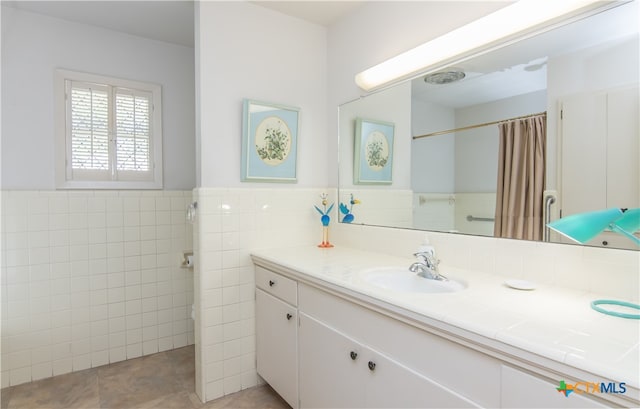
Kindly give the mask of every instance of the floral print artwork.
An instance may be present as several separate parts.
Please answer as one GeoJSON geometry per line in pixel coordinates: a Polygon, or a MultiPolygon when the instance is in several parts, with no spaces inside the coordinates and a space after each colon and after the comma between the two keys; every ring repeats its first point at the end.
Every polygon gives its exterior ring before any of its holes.
{"type": "Polygon", "coordinates": [[[275,116],[271,116],[264,119],[257,127],[255,138],[255,145],[256,151],[261,160],[265,163],[272,166],[276,166],[280,164],[286,159],[290,152],[291,148],[291,131],[285,122],[281,119],[275,116]]]}
{"type": "Polygon", "coordinates": [[[366,149],[366,160],[368,165],[372,170],[377,171],[381,170],[387,164],[389,157],[389,148],[387,140],[384,134],[378,131],[373,131],[367,138],[365,143],[366,149]]]}

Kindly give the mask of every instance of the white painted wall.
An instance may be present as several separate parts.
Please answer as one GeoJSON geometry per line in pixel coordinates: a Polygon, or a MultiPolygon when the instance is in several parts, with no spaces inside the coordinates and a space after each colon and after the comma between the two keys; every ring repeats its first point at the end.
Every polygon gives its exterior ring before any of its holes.
{"type": "Polygon", "coordinates": [[[196,7],[196,105],[199,187],[194,193],[199,205],[194,241],[197,261],[194,279],[196,314],[195,336],[196,370],[196,393],[205,402],[255,385],[259,382],[255,365],[255,283],[253,265],[249,256],[251,249],[268,246],[314,244],[321,239],[321,223],[313,205],[320,205],[320,193],[328,190],[330,202],[335,202],[335,190],[327,189],[329,168],[337,169],[336,161],[327,161],[330,147],[335,147],[336,132],[327,127],[327,29],[247,2],[197,2],[196,7]],[[297,184],[240,183],[242,102],[245,98],[300,107],[297,184]]]}
{"type": "Polygon", "coordinates": [[[257,183],[240,183],[240,161],[242,129],[242,102],[244,98],[281,104],[300,108],[298,152],[297,186],[326,186],[327,182],[329,141],[335,140],[335,131],[328,131],[327,122],[326,28],[246,2],[201,2],[199,6],[199,31],[196,35],[198,47],[199,93],[199,108],[200,187],[257,187],[257,183]]]}
{"type": "MultiPolygon", "coordinates": [[[[444,193],[455,193],[455,134],[445,134],[413,140],[411,142],[411,187],[415,192],[444,193]]],[[[411,104],[411,115],[413,135],[422,135],[433,132],[456,128],[455,109],[413,98],[411,104]]]]}
{"type": "Polygon", "coordinates": [[[2,134],[2,189],[51,190],[55,188],[54,171],[54,142],[53,91],[54,69],[61,68],[160,84],[163,88],[164,189],[192,189],[195,185],[194,59],[192,48],[149,40],[92,26],[67,21],[3,6],[2,15],[2,107],[3,111],[2,134]]]}

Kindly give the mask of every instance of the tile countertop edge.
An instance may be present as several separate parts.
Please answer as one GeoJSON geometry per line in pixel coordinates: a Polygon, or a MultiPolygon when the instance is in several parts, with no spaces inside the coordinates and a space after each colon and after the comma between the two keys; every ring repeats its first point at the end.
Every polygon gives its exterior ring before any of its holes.
{"type": "MultiPolygon", "coordinates": [[[[621,369],[619,364],[613,363],[607,364],[591,362],[587,360],[573,360],[571,364],[564,362],[571,349],[552,342],[537,342],[499,328],[472,323],[455,313],[448,313],[447,310],[462,303],[467,303],[475,309],[489,308],[481,303],[477,297],[470,297],[454,293],[446,293],[447,300],[443,300],[440,294],[416,302],[416,298],[402,294],[402,300],[398,294],[364,285],[357,279],[358,273],[364,270],[381,266],[407,266],[413,260],[352,249],[319,249],[315,247],[306,246],[269,249],[261,249],[250,252],[255,263],[300,281],[320,288],[374,310],[480,351],[518,365],[545,372],[553,379],[553,373],[570,375],[581,381],[598,381],[613,380],[626,383],[630,392],[624,399],[631,398],[637,402],[640,395],[636,368],[621,369]]],[[[505,278],[477,273],[484,280],[501,283],[505,278]]],[[[483,283],[469,282],[470,286],[483,287],[483,283]]],[[[577,298],[575,293],[567,291],[570,297],[577,298]]],[[[620,352],[621,356],[629,349],[620,352]]]]}

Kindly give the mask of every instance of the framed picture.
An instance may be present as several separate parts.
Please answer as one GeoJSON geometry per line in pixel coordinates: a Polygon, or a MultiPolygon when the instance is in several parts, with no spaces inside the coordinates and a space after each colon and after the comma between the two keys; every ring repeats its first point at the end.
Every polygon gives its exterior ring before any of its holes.
{"type": "Polygon", "coordinates": [[[297,156],[297,141],[299,125],[299,109],[297,108],[245,99],[243,103],[243,122],[241,180],[246,181],[269,182],[296,182],[297,156]]]}
{"type": "Polygon", "coordinates": [[[393,149],[394,137],[394,123],[358,118],[356,119],[355,134],[354,159],[354,184],[392,184],[393,149]]]}

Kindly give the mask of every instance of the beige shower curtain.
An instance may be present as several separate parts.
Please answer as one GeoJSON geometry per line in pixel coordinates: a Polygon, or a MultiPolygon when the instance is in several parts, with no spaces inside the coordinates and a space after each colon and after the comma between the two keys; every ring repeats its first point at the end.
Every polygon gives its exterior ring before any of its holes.
{"type": "Polygon", "coordinates": [[[533,240],[541,240],[543,232],[543,194],[545,187],[546,122],[546,113],[522,119],[517,119],[499,124],[500,136],[499,159],[497,191],[496,210],[494,232],[495,237],[511,238],[533,240]]]}

